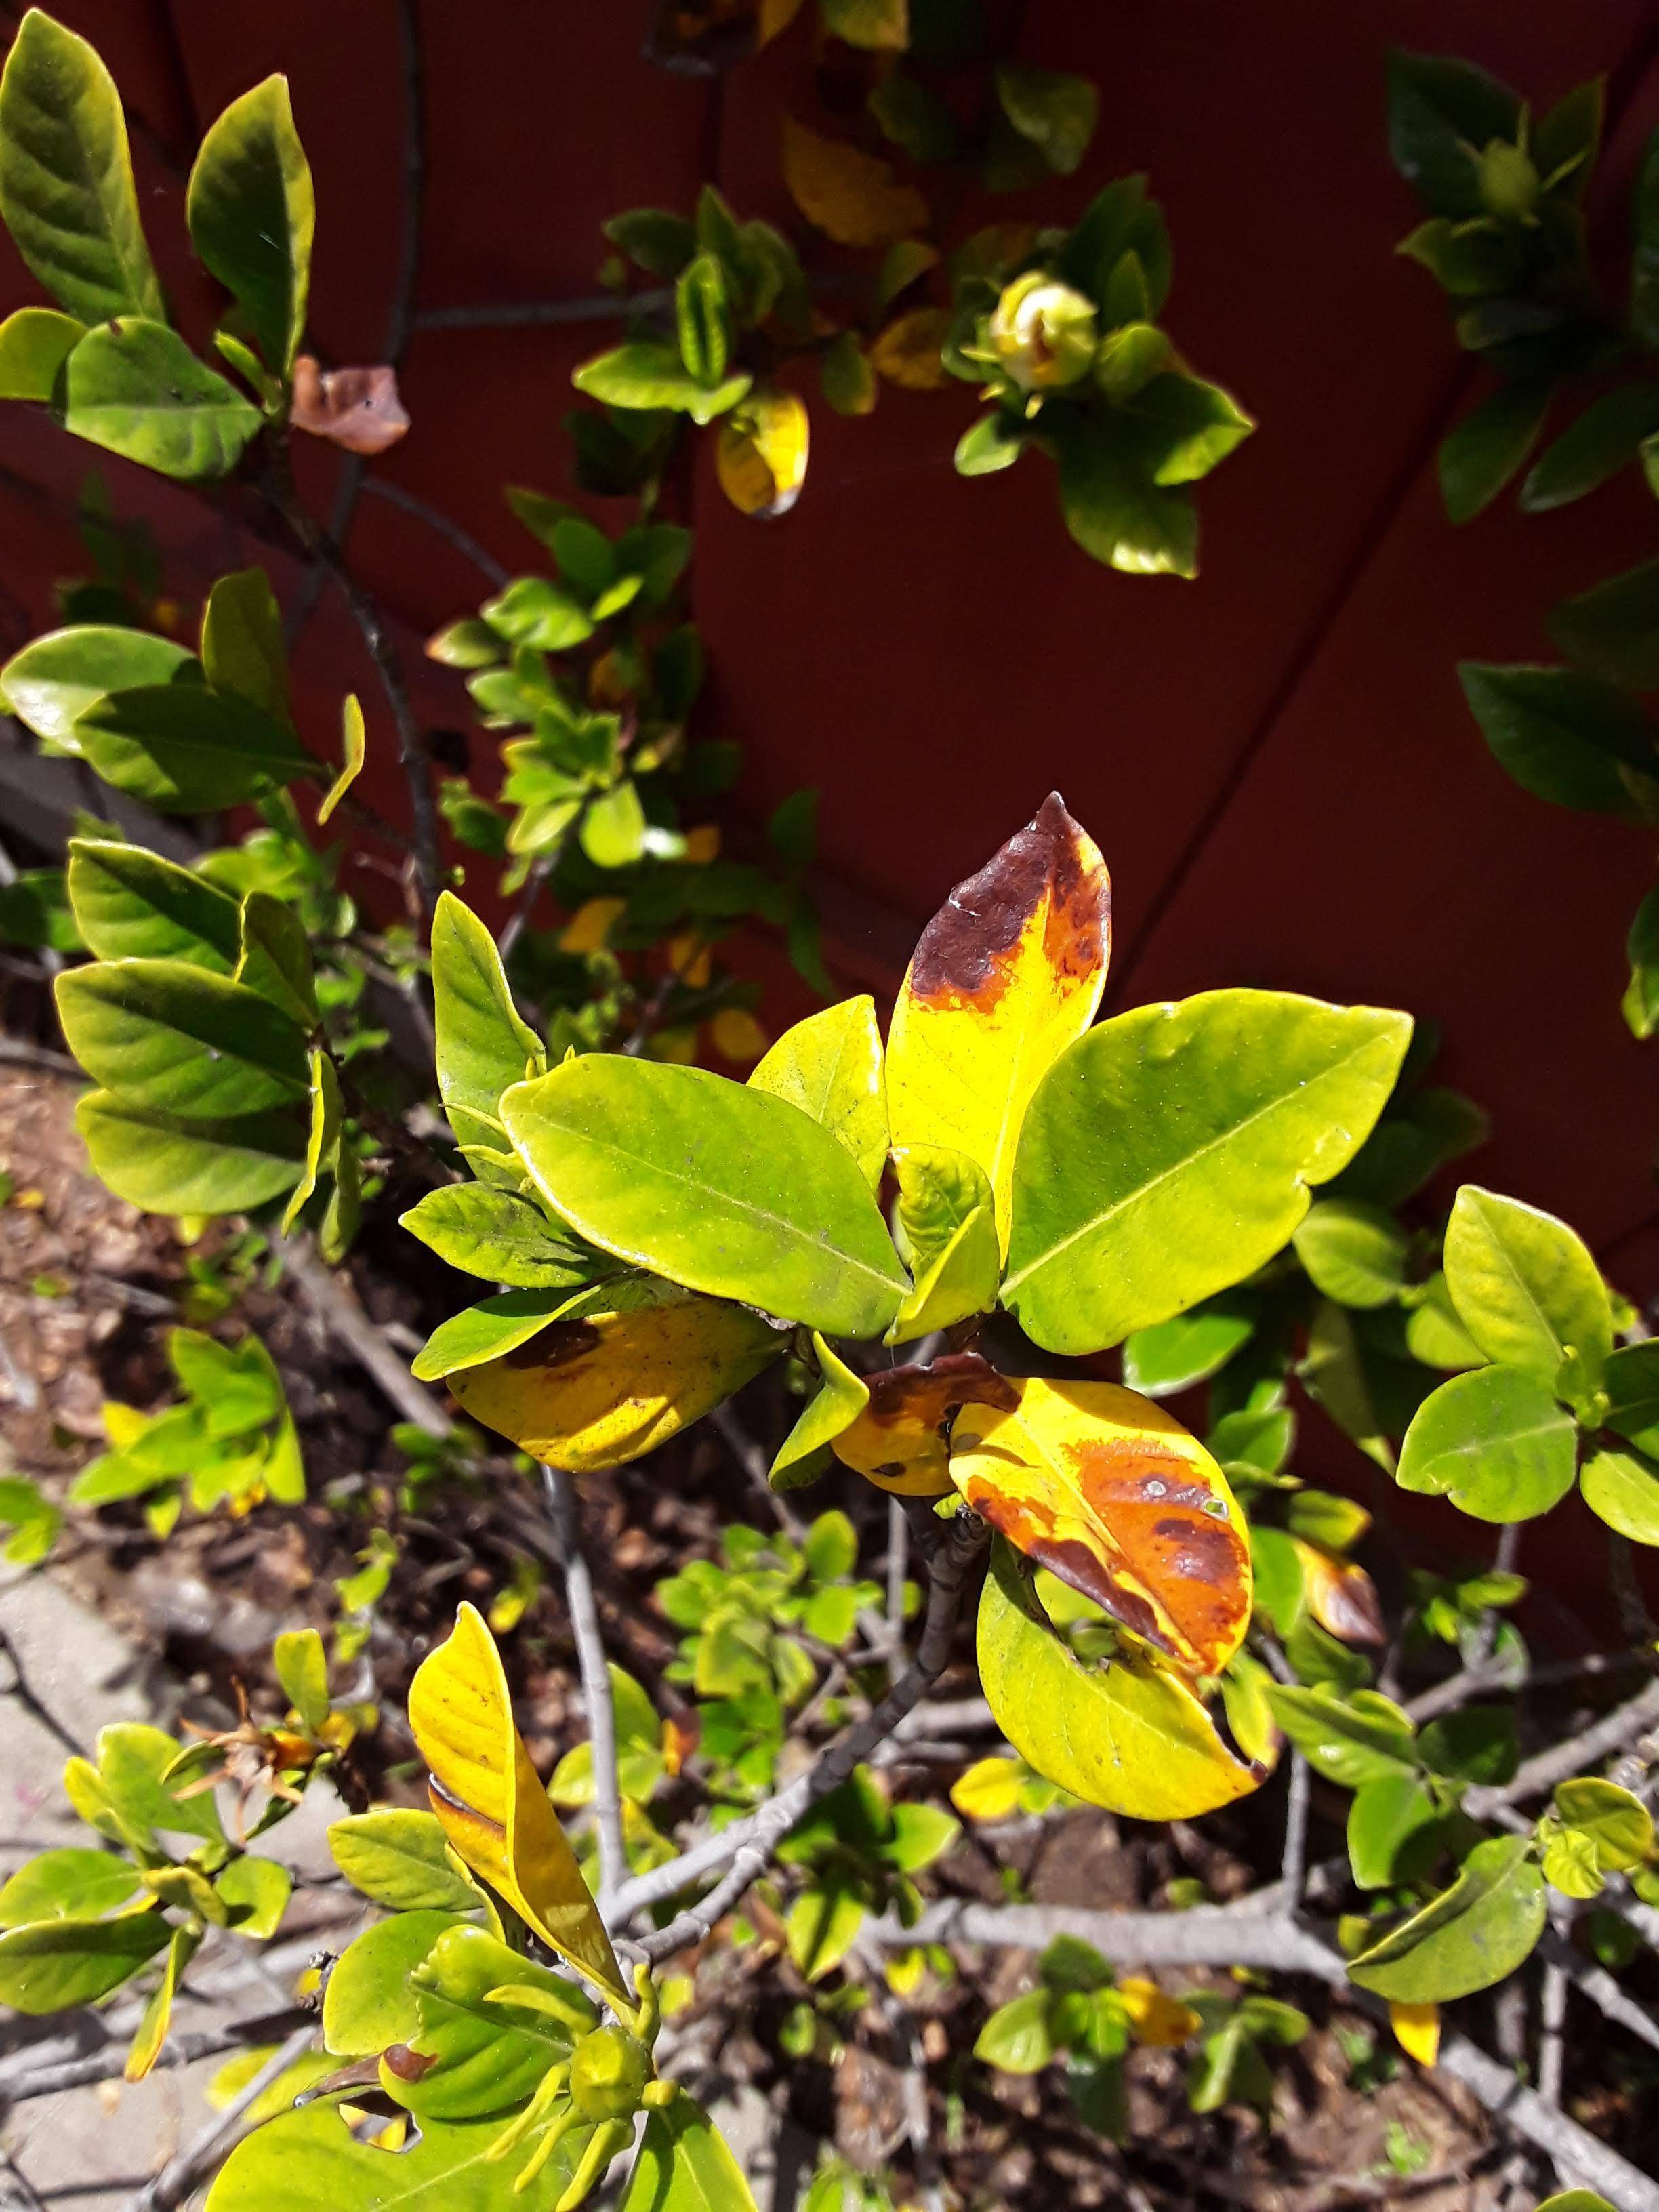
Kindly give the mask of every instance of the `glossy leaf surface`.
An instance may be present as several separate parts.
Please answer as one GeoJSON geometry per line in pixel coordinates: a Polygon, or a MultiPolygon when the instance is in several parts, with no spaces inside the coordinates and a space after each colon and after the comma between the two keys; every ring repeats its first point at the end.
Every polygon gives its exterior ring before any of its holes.
{"type": "Polygon", "coordinates": [[[161,322],[132,318],[94,327],[68,356],[63,374],[64,426],[76,435],[170,477],[192,482],[228,476],[263,422],[259,411],[222,376],[198,360],[181,338],[161,322]]]}
{"type": "Polygon", "coordinates": [[[984,1170],[964,1154],[937,1146],[901,1146],[893,1157],[898,1190],[896,1234],[902,1255],[912,1274],[914,1287],[886,1334],[889,1344],[907,1342],[994,1308],[1000,1278],[1001,1257],[993,1191],[984,1170]]]}
{"type": "Polygon", "coordinates": [[[869,1403],[870,1391],[866,1381],[846,1364],[819,1333],[813,1333],[813,1346],[822,1378],[820,1387],[803,1410],[777,1453],[769,1471],[773,1488],[789,1488],[791,1470],[801,1470],[856,1420],[869,1403]]]}
{"type": "Polygon", "coordinates": [[[1282,1246],[1308,1211],[1310,1188],[1336,1175],[1364,1141],[1395,1079],[1411,1030],[1409,1017],[1384,1010],[1340,1007],[1295,995],[1236,989],[1139,1009],[1107,1022],[1071,1048],[1042,1079],[1026,1115],[1015,1167],[1012,1225],[1002,1299],[1033,1340],[1049,1351],[1086,1353],[1163,1320],[1253,1272],[1282,1246]]]}
{"type": "Polygon", "coordinates": [[[173,1931],[163,1916],[155,1911],[89,1921],[63,1917],[13,1928],[0,1935],[0,2002],[23,2014],[41,2014],[94,2002],[120,1985],[167,1944],[173,1931]]]}
{"type": "Polygon", "coordinates": [[[1396,1478],[1403,1489],[1448,1496],[1460,1510],[1482,1521],[1510,1523],[1547,1512],[1571,1487],[1576,1468],[1576,1432],[1572,1419],[1540,1383],[1518,1370],[1492,1366],[1455,1376],[1424,1400],[1405,1435],[1396,1478]]]}
{"type": "Polygon", "coordinates": [[[700,2106],[683,2091],[667,2108],[649,2113],[621,2212],[755,2212],[754,2200],[744,2175],[726,2142],[700,2106]]]}
{"type": "Polygon", "coordinates": [[[889,1109],[894,1145],[947,1147],[976,1162],[988,1176],[995,1197],[1000,1237],[1006,1244],[1017,1141],[1032,1093],[1052,1064],[1089,1027],[1098,1005],[1110,951],[1110,884],[1099,851],[1055,793],[978,873],[957,885],[919,939],[894,1010],[886,1066],[889,1109]]]}
{"type": "Polygon", "coordinates": [[[804,1018],[780,1036],[747,1077],[749,1086],[787,1100],[826,1128],[854,1156],[872,1191],[879,1186],[887,1156],[889,1136],[883,1049],[872,1000],[867,995],[848,1000],[804,1018]]]}
{"type": "Polygon", "coordinates": [[[175,682],[107,692],[83,709],[73,729],[77,747],[104,781],[165,812],[210,811],[252,799],[314,773],[316,764],[289,731],[243,699],[192,683],[175,682]]]}
{"type": "Polygon", "coordinates": [[[193,1119],[255,1113],[303,1097],[310,1089],[305,1038],[298,1025],[246,987],[180,961],[138,959],[85,965],[58,976],[55,996],[69,1048],[94,1079],[137,1104],[193,1119]]]}
{"type": "Polygon", "coordinates": [[[835,1455],[882,1488],[901,1495],[941,1496],[951,1488],[948,1440],[951,1419],[966,1402],[1012,1408],[1018,1402],[1018,1385],[1003,1377],[976,1353],[946,1354],[925,1364],[875,1370],[866,1378],[871,1396],[866,1409],[832,1443],[835,1455]]]}
{"type": "Polygon", "coordinates": [[[210,1121],[186,1121],[101,1090],[85,1094],[76,1103],[76,1121],[98,1177],[117,1195],[146,1211],[178,1215],[210,1215],[250,1210],[289,1190],[302,1176],[307,1120],[299,1107],[210,1121]]]}
{"type": "Polygon", "coordinates": [[[397,1912],[423,1909],[464,1912],[480,1904],[480,1894],[453,1860],[441,1822],[434,1814],[410,1808],[386,1808],[343,1818],[330,1825],[329,1846],[342,1873],[361,1893],[397,1912]]]}
{"type": "Polygon", "coordinates": [[[202,682],[201,665],[188,649],[171,640],[121,625],[76,624],[37,636],[11,657],[0,674],[0,690],[11,711],[38,735],[72,754],[82,750],[76,726],[81,714],[109,692],[145,689],[180,682],[202,682]]]}
{"type": "Polygon", "coordinates": [[[208,2193],[205,2212],[550,2212],[568,2185],[585,2131],[574,2130],[558,2144],[541,2172],[523,2192],[514,2191],[520,2160],[489,2158],[489,2148],[501,2133],[499,2118],[425,2124],[417,2140],[397,2153],[357,2140],[334,2100],[287,2112],[246,2137],[232,2153],[208,2193]]]}
{"type": "Polygon", "coordinates": [[[1114,1621],[1193,1673],[1218,1674],[1243,1640],[1250,1612],[1251,1567],[1243,1521],[1220,1468],[1200,1442],[1160,1407],[1115,1384],[1032,1379],[1012,1383],[1018,1401],[1012,1408],[967,1404],[954,1420],[950,1450],[950,1475],[969,1505],[1023,1553],[1098,1604],[1114,1621]]]}
{"type": "Polygon", "coordinates": [[[1612,1347],[1613,1316],[1607,1289],[1588,1248],[1565,1224],[1538,1209],[1468,1184],[1459,1190],[1445,1235],[1445,1272],[1448,1290],[1466,1330],[1487,1358],[1523,1370],[1552,1388],[1569,1352],[1577,1352],[1588,1382],[1598,1380],[1612,1347]]]}
{"type": "Polygon", "coordinates": [[[303,332],[314,229],[315,209],[311,173],[295,127],[287,79],[274,75],[233,101],[214,122],[201,142],[189,183],[185,212],[192,240],[202,260],[239,302],[268,368],[283,377],[290,371],[303,332]]]}
{"type": "Polygon", "coordinates": [[[496,1113],[501,1092],[544,1065],[540,1041],[517,1012],[494,940],[482,921],[454,894],[445,892],[438,902],[431,933],[437,1070],[441,1095],[459,1145],[501,1146],[503,1137],[496,1113]]]}
{"type": "Polygon", "coordinates": [[[146,957],[179,959],[228,975],[240,957],[239,915],[236,900],[196,872],[131,843],[78,838],[70,842],[66,889],[87,949],[101,960],[146,957]]]}
{"type": "Polygon", "coordinates": [[[1530,1954],[1544,1928],[1547,1911],[1545,1885],[1525,1837],[1504,1836],[1476,1844],[1451,1887],[1350,1963],[1350,1978],[1361,1987],[1398,2002],[1444,2002],[1492,1985],[1515,1971],[1530,1954]]]}

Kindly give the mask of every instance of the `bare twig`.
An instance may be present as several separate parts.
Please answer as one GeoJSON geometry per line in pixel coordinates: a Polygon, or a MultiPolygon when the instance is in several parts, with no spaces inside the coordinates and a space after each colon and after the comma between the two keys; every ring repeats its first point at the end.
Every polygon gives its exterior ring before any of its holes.
{"type": "Polygon", "coordinates": [[[396,1354],[375,1324],[365,1315],[344,1279],[333,1273],[317,1259],[309,1243],[274,1235],[272,1244],[322,1325],[349,1351],[402,1416],[433,1437],[446,1437],[453,1431],[453,1421],[413,1378],[406,1364],[396,1354]]]}
{"type": "Polygon", "coordinates": [[[782,1493],[773,1490],[768,1478],[768,1461],[764,1452],[729,1401],[713,1410],[710,1420],[759,1492],[763,1493],[784,1533],[798,1542],[805,1536],[806,1526],[782,1493]]]}
{"type": "Polygon", "coordinates": [[[185,2198],[237,2131],[250,2108],[310,2045],[317,2032],[317,2021],[309,2019],[305,2025],[294,2030],[225,2109],[131,2202],[130,2212],[170,2212],[185,2198]]]}
{"type": "Polygon", "coordinates": [[[464,528],[430,503],[392,483],[378,477],[366,477],[361,490],[393,506],[422,522],[452,545],[498,589],[507,582],[511,573],[464,528]]]}
{"type": "Polygon", "coordinates": [[[1540,1796],[1620,1749],[1659,1722],[1659,1680],[1649,1682],[1639,1693],[1575,1735],[1524,1762],[1507,1785],[1471,1789],[1464,1799],[1464,1809],[1474,1819],[1487,1819],[1527,1798],[1540,1796]]]}
{"type": "Polygon", "coordinates": [[[896,1679],[902,1649],[904,1623],[904,1601],[908,1553],[908,1524],[899,1497],[890,1495],[888,1516],[889,1535],[886,1579],[886,1619],[890,1653],[890,1671],[896,1679]]]}
{"type": "Polygon", "coordinates": [[[0,1064],[25,1067],[41,1073],[85,1079],[78,1064],[68,1055],[24,1040],[0,1036],[0,1064]]]}
{"type": "Polygon", "coordinates": [[[625,295],[605,294],[543,301],[447,307],[422,311],[414,318],[417,331],[497,329],[553,326],[611,321],[632,315],[662,312],[672,304],[673,292],[664,289],[625,295]]]}
{"type": "MultiPolygon", "coordinates": [[[[151,2070],[161,2071],[256,2044],[298,2028],[302,2023],[315,2027],[316,2014],[299,2006],[281,2013],[237,2022],[223,2027],[172,2033],[151,2070]]],[[[0,2106],[14,2105],[122,2076],[128,2058],[125,2039],[113,2039],[100,2051],[41,2067],[0,2090],[0,2106]]]]}
{"type": "Polygon", "coordinates": [[[1507,1663],[1490,1658],[1480,1666],[1469,1665],[1407,1701],[1405,1711],[1419,1725],[1492,1690],[1531,1691],[1636,1669],[1644,1663],[1639,1653],[1590,1653],[1581,1657],[1530,1667],[1519,1674],[1507,1663]]]}
{"type": "Polygon", "coordinates": [[[627,1875],[617,1771],[616,1725],[611,1683],[592,1577],[580,1542],[574,1484],[567,1469],[544,1466],[544,1492],[561,1556],[568,1607],[577,1653],[590,1741],[594,1814],[599,1855],[601,1908],[613,1896],[627,1875]]]}
{"type": "Polygon", "coordinates": [[[21,2168],[9,2151],[0,2145],[0,2162],[9,2179],[3,2203],[21,2208],[21,2212],[47,2212],[46,2205],[21,2168]]]}
{"type": "Polygon", "coordinates": [[[927,1608],[915,1659],[903,1675],[867,1717],[836,1741],[807,1771],[748,1816],[671,1863],[624,1883],[614,1900],[611,1918],[618,1927],[651,1902],[678,1893],[697,1877],[726,1865],[730,1870],[708,1894],[638,1947],[653,1963],[702,1939],[768,1865],[776,1848],[811,1806],[844,1782],[920,1700],[946,1665],[964,1596],[984,1550],[983,1525],[964,1516],[953,1524],[931,1565],[927,1608]]]}
{"type": "Polygon", "coordinates": [[[1281,1887],[1285,1906],[1292,1914],[1300,1909],[1306,1879],[1307,1862],[1307,1838],[1310,1796],[1310,1771],[1300,1751],[1292,1750],[1290,1758],[1285,1833],[1281,1869],[1281,1887]]]}

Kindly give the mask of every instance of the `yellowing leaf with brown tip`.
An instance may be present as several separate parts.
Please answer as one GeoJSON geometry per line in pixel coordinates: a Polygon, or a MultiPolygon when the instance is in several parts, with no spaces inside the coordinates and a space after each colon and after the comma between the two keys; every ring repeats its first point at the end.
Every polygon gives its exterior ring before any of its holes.
{"type": "Polygon", "coordinates": [[[969,1505],[1006,1537],[1015,1548],[1103,1607],[1115,1622],[1192,1674],[1218,1674],[1242,1643],[1250,1612],[1251,1567],[1243,1522],[1220,1468],[1202,1444],[1162,1408],[1121,1386],[1098,1382],[1000,1379],[1013,1404],[964,1405],[952,1425],[949,1466],[951,1478],[969,1505]]]}
{"type": "Polygon", "coordinates": [[[896,1494],[935,1497],[947,1494],[951,1486],[949,1439],[951,1422],[961,1407],[972,1400],[988,1407],[1003,1402],[1017,1406],[1019,1385],[1003,1377],[976,1353],[946,1354],[926,1365],[900,1366],[868,1374],[869,1403],[849,1426],[830,1442],[834,1455],[879,1487],[896,1494]]]}
{"type": "Polygon", "coordinates": [[[1388,1642],[1387,1631],[1375,1585],[1364,1569],[1297,1536],[1290,1539],[1301,1570],[1306,1605],[1313,1618],[1331,1634],[1347,1643],[1380,1645],[1388,1642]]]}
{"type": "Polygon", "coordinates": [[[928,204],[918,190],[898,182],[888,161],[842,142],[823,137],[785,117],[782,127],[782,169],[787,190],[804,215],[831,240],[844,245],[865,247],[890,244],[927,224],[928,204]]]}
{"type": "Polygon", "coordinates": [[[722,490],[738,512],[762,520],[774,520],[788,512],[798,498],[806,477],[810,436],[809,417],[804,404],[793,393],[773,392],[756,393],[720,420],[716,440],[716,471],[722,490]]]}
{"type": "Polygon", "coordinates": [[[605,1285],[586,1315],[560,1319],[502,1358],[451,1376],[448,1387],[470,1417],[507,1437],[535,1457],[580,1472],[614,1468],[641,1456],[720,1403],[786,1347],[787,1340],[745,1308],[694,1293],[674,1293],[626,1310],[604,1310],[605,1285]]]}
{"type": "Polygon", "coordinates": [[[1109,954],[1110,882],[1099,850],[1054,793],[981,872],[958,884],[920,939],[895,1007],[888,1048],[887,1081],[892,1142],[896,1146],[930,1145],[963,1152],[985,1169],[994,1192],[1000,1237],[1006,1251],[1015,1147],[1023,1119],[1037,1083],[1060,1053],[1088,1028],[1099,1005],[1109,954]]]}
{"type": "Polygon", "coordinates": [[[464,1602],[451,1637],[425,1658],[410,1686],[409,1725],[430,1772],[428,1799],[449,1842],[471,1870],[506,1901],[546,1943],[611,1999],[629,2001],[602,1920],[513,1719],[508,1688],[497,1648],[480,1613],[464,1602]]]}

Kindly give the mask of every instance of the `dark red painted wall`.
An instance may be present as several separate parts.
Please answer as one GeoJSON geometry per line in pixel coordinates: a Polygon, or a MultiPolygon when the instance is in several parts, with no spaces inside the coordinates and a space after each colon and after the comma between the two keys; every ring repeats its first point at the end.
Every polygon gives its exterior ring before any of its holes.
{"type": "MultiPolygon", "coordinates": [[[[1251,9],[1218,0],[1134,11],[1031,0],[1021,34],[1028,58],[1090,72],[1102,86],[1102,127],[1085,174],[1030,204],[1066,220],[1109,175],[1146,167],[1170,216],[1177,259],[1170,325],[1196,365],[1234,388],[1262,427],[1202,492],[1203,574],[1196,584],[1109,575],[1069,545],[1042,462],[970,484],[949,463],[971,396],[884,393],[874,418],[848,423],[816,408],[807,491],[781,523],[746,523],[724,504],[702,454],[690,499],[700,535],[694,599],[714,659],[711,717],[749,750],[739,806],[754,817],[803,781],[822,787],[828,909],[848,977],[895,981],[909,928],[1056,784],[1106,848],[1116,878],[1115,1004],[1247,980],[1404,1005],[1444,1024],[1448,1070],[1494,1114],[1484,1179],[1566,1212],[1642,1290],[1659,1285],[1651,1164],[1659,1123],[1659,1058],[1628,1040],[1618,1014],[1623,933],[1651,868],[1641,836],[1531,802],[1491,763],[1456,690],[1455,658],[1547,656],[1540,619],[1555,599],[1653,549],[1654,509],[1632,488],[1539,520],[1498,511],[1455,533],[1437,508],[1432,447],[1468,390],[1437,296],[1391,249],[1414,216],[1384,151],[1382,57],[1390,41],[1467,52],[1547,103],[1587,74],[1611,74],[1618,125],[1594,212],[1617,233],[1637,149],[1659,112],[1651,11],[1638,0],[1519,9],[1504,0],[1280,0],[1251,9]]],[[[777,184],[777,127],[805,60],[798,39],[722,86],[665,76],[639,58],[645,0],[580,9],[535,0],[423,0],[428,156],[418,306],[566,297],[592,291],[605,215],[642,201],[684,205],[711,172],[742,210],[792,220],[777,184]]],[[[293,0],[281,11],[185,0],[58,0],[58,12],[101,45],[155,137],[139,151],[153,232],[186,313],[199,296],[181,241],[178,166],[222,103],[272,68],[288,70],[320,200],[315,336],[334,359],[379,358],[399,250],[403,83],[395,0],[293,0]]],[[[568,371],[601,331],[418,331],[404,375],[415,428],[377,470],[443,508],[508,562],[532,556],[497,497],[508,479],[563,489],[568,371]]],[[[86,459],[21,410],[0,419],[0,580],[42,612],[40,577],[76,566],[63,509],[86,459]]],[[[352,528],[352,556],[415,637],[479,596],[469,565],[418,523],[366,496],[352,528]]],[[[156,514],[186,586],[251,550],[221,514],[111,464],[120,501],[156,514]]],[[[351,635],[331,610],[307,641],[320,745],[345,682],[365,687],[351,635]]],[[[434,719],[464,719],[459,686],[433,671],[422,699],[434,719]]],[[[0,264],[0,305],[31,295],[10,258],[0,264]]],[[[325,498],[333,462],[315,453],[312,489],[325,498]]]]}

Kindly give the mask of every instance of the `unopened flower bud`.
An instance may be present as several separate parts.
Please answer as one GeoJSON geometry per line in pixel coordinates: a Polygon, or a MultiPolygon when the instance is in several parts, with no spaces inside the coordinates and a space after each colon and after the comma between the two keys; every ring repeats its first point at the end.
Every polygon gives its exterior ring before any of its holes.
{"type": "Polygon", "coordinates": [[[1532,212],[1540,191],[1540,178],[1532,161],[1522,148],[1501,139],[1492,139],[1480,155],[1480,189],[1482,204],[1492,216],[1512,218],[1524,217],[1532,212]]]}
{"type": "Polygon", "coordinates": [[[606,2026],[589,2033],[578,2042],[572,2055],[568,2087],[572,2103],[585,2119],[594,2121],[626,2117],[638,2109],[643,2091],[653,2075],[649,2051],[639,2039],[620,2027],[606,2026]]]}
{"type": "Polygon", "coordinates": [[[989,336],[998,363],[1010,379],[1024,390],[1045,390],[1065,386],[1079,380],[1091,365],[1097,341],[1096,312],[1091,301],[1072,288],[1036,270],[1018,279],[1004,289],[990,318],[989,336]]]}

